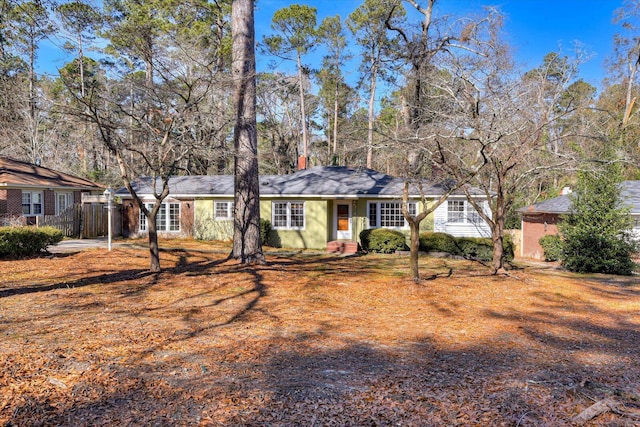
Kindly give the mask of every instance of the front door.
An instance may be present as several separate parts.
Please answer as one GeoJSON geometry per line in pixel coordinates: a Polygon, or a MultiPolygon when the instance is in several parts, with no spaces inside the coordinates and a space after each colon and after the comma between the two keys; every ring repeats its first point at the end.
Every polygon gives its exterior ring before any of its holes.
{"type": "Polygon", "coordinates": [[[335,203],[335,221],[336,239],[341,240],[352,240],[351,219],[351,203],[335,203]]]}

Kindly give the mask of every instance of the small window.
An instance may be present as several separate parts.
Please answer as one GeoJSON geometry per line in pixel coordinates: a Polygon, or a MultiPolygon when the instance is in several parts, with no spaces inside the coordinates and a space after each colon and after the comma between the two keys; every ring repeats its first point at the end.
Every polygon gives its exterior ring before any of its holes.
{"type": "Polygon", "coordinates": [[[272,202],[272,224],[275,229],[292,229],[297,230],[304,229],[305,225],[305,206],[304,202],[272,202]]]}
{"type": "Polygon", "coordinates": [[[41,192],[22,192],[22,211],[23,215],[42,215],[43,211],[43,200],[41,192]]]}
{"type": "Polygon", "coordinates": [[[26,192],[22,192],[22,214],[25,215],[29,215],[32,213],[31,200],[31,193],[26,192]]]}
{"type": "Polygon", "coordinates": [[[484,221],[474,207],[466,200],[449,200],[447,206],[447,212],[448,222],[454,223],[482,224],[484,221]]]}
{"type": "Polygon", "coordinates": [[[465,202],[457,200],[449,200],[448,203],[448,222],[453,223],[461,223],[465,222],[465,202]]]}
{"type": "Polygon", "coordinates": [[[228,220],[232,219],[233,207],[233,201],[214,201],[214,219],[219,220],[228,220]]]}
{"type": "Polygon", "coordinates": [[[73,193],[56,193],[56,214],[60,214],[69,208],[73,203],[73,193]]]}

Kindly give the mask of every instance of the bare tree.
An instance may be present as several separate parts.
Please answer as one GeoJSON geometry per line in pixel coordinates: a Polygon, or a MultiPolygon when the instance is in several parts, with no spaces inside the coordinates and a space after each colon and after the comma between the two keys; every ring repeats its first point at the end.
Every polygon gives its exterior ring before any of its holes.
{"type": "Polygon", "coordinates": [[[442,169],[455,178],[473,176],[472,183],[483,191],[491,213],[486,212],[478,201],[472,197],[467,187],[463,187],[468,201],[483,220],[490,226],[494,250],[492,266],[494,274],[504,271],[504,227],[507,214],[519,189],[541,174],[572,163],[573,158],[561,156],[552,149],[563,135],[552,128],[561,120],[583,106],[578,101],[566,103],[566,108],[560,112],[556,110],[575,75],[578,66],[562,67],[556,84],[550,86],[547,72],[550,68],[542,68],[533,73],[519,74],[513,64],[507,46],[501,42],[498,32],[494,32],[488,43],[477,45],[477,51],[472,55],[446,55],[438,64],[442,71],[433,83],[438,89],[438,95],[455,108],[445,112],[435,112],[435,117],[442,125],[435,136],[435,152],[431,153],[442,169]]]}

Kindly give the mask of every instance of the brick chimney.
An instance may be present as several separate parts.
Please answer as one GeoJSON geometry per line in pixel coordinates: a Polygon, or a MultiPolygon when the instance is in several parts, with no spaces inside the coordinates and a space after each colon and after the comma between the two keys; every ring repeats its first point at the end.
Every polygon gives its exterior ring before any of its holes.
{"type": "Polygon", "coordinates": [[[303,170],[307,169],[307,158],[303,156],[299,156],[298,159],[298,170],[303,170]]]}

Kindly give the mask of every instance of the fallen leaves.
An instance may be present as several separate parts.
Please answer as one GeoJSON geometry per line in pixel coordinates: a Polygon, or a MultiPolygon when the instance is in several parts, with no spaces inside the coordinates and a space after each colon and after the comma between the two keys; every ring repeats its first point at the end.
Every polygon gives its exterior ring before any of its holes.
{"type": "Polygon", "coordinates": [[[485,268],[472,262],[422,258],[423,276],[435,278],[418,285],[405,278],[406,258],[392,256],[339,257],[307,253],[292,255],[268,253],[268,265],[247,268],[224,258],[229,250],[192,241],[162,242],[163,273],[148,274],[145,248],[122,248],[110,252],[95,250],[49,258],[2,262],[0,281],[0,367],[0,425],[14,425],[474,425],[633,425],[637,420],[640,367],[638,361],[640,286],[633,279],[572,275],[550,269],[524,268],[511,277],[489,275],[485,268]],[[601,401],[600,409],[587,419],[584,410],[601,401]]]}

